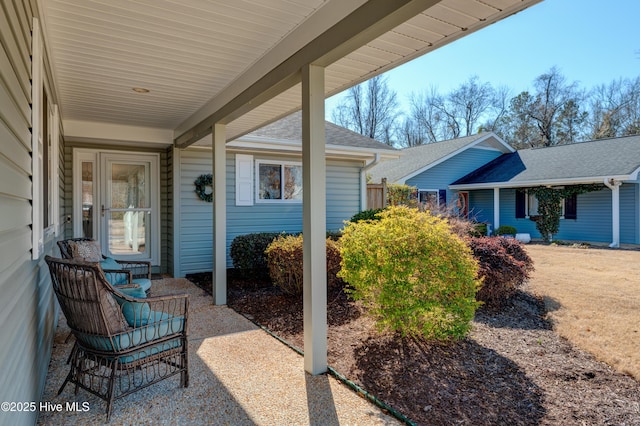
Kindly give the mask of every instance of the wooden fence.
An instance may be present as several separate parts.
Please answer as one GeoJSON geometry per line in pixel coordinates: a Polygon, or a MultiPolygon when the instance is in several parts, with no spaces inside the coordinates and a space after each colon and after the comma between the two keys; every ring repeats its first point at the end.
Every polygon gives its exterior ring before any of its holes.
{"type": "Polygon", "coordinates": [[[382,178],[382,183],[378,184],[367,184],[367,209],[373,209],[382,208],[386,207],[387,195],[387,185],[386,178],[382,178]]]}

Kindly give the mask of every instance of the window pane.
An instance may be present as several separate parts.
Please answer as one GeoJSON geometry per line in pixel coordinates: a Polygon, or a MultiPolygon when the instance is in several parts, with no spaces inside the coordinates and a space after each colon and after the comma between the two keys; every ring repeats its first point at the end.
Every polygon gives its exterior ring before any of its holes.
{"type": "Polygon", "coordinates": [[[83,237],[88,238],[94,238],[93,233],[93,210],[94,202],[93,197],[94,193],[93,164],[92,162],[82,162],[82,221],[83,237]]]}
{"type": "Polygon", "coordinates": [[[259,199],[282,199],[281,190],[281,165],[265,164],[259,164],[259,199]]]}
{"type": "Polygon", "coordinates": [[[145,212],[133,212],[129,211],[125,212],[110,212],[109,231],[109,251],[113,254],[124,255],[129,254],[144,253],[147,234],[147,227],[145,221],[145,212]]]}
{"type": "Polygon", "coordinates": [[[528,212],[529,216],[537,216],[538,214],[538,200],[536,196],[532,194],[529,194],[529,207],[528,212]]]}
{"type": "Polygon", "coordinates": [[[296,200],[302,200],[302,166],[285,166],[285,187],[284,189],[285,199],[296,200]]]}
{"type": "Polygon", "coordinates": [[[112,164],[112,193],[111,208],[144,208],[149,207],[145,194],[145,166],[141,164],[132,165],[130,164],[112,164]]]}

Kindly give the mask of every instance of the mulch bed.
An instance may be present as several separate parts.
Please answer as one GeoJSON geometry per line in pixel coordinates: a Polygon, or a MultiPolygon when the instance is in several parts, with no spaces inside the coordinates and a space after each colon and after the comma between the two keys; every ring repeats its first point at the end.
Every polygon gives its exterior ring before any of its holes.
{"type": "MultiPolygon", "coordinates": [[[[465,339],[447,344],[441,344],[379,333],[357,303],[352,302],[339,288],[328,291],[328,359],[330,366],[417,424],[589,425],[640,425],[640,383],[595,360],[593,356],[572,346],[567,340],[558,336],[545,318],[544,304],[541,300],[525,291],[519,291],[500,312],[492,312],[482,309],[477,312],[471,334],[465,339]]],[[[302,299],[285,295],[266,280],[242,280],[231,271],[229,275],[228,306],[299,348],[303,347],[302,299]]],[[[186,276],[195,284],[211,292],[211,273],[186,276]]]]}

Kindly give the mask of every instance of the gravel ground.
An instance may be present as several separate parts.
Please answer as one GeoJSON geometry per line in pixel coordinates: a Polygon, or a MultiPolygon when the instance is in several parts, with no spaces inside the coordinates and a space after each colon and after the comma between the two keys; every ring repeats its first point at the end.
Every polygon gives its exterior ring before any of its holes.
{"type": "MultiPolygon", "coordinates": [[[[166,279],[154,282],[152,294],[156,295],[185,292],[190,294],[189,325],[189,355],[190,387],[179,388],[179,376],[165,380],[115,402],[110,424],[142,425],[310,425],[357,425],[398,424],[398,422],[330,376],[325,375],[313,376],[305,374],[302,357],[229,308],[212,305],[208,294],[184,279],[166,279]]],[[[53,352],[42,401],[64,406],[69,402],[88,403],[89,411],[44,411],[39,414],[38,425],[93,425],[106,423],[106,403],[83,390],[74,395],[72,384],[67,386],[59,397],[57,391],[69,370],[66,361],[74,341],[64,343],[69,331],[62,316],[55,337],[53,352]]]]}

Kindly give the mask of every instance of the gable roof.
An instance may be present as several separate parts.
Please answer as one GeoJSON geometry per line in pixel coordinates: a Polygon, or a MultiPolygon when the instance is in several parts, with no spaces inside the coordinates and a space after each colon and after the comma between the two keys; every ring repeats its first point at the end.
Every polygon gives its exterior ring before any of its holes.
{"type": "Polygon", "coordinates": [[[393,183],[403,183],[408,179],[427,170],[472,147],[480,147],[496,149],[506,153],[515,151],[494,133],[485,132],[465,137],[422,145],[402,150],[402,157],[398,160],[381,163],[371,169],[370,173],[372,182],[379,182],[384,178],[393,183]]]}
{"type": "Polygon", "coordinates": [[[618,180],[636,180],[640,169],[640,135],[627,137],[607,139],[550,147],[521,150],[500,157],[453,183],[450,188],[458,189],[471,188],[520,187],[551,184],[557,185],[564,184],[598,183],[611,178],[618,180]]]}
{"type": "MultiPolygon", "coordinates": [[[[282,119],[256,130],[229,143],[228,147],[249,147],[258,149],[263,148],[290,150],[300,150],[302,137],[302,112],[296,112],[282,119]]],[[[360,152],[372,155],[376,153],[382,154],[386,157],[396,158],[400,156],[400,151],[390,146],[378,141],[329,122],[325,120],[325,137],[327,150],[339,151],[360,152]]]]}

